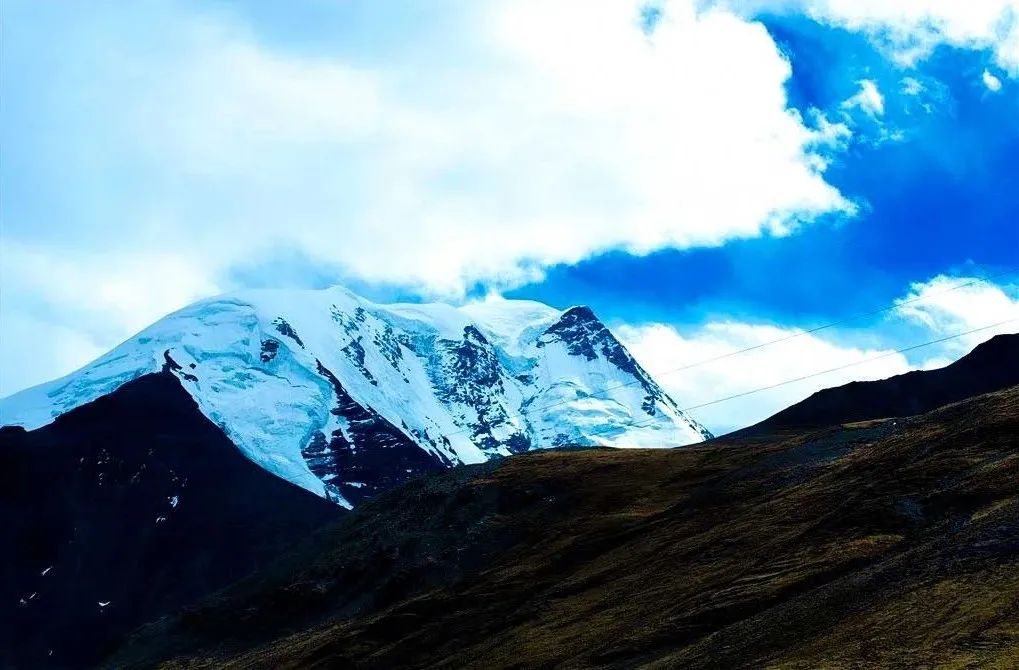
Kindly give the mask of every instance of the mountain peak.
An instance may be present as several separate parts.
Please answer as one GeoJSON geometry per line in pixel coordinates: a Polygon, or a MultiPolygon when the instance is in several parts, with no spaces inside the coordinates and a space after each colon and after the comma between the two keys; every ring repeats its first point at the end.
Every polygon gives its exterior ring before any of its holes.
{"type": "Polygon", "coordinates": [[[681,411],[586,306],[560,311],[539,303],[493,299],[460,307],[440,304],[377,304],[336,287],[317,291],[256,290],[200,301],[166,317],[76,373],[0,401],[1,422],[39,428],[68,410],[105,395],[131,379],[163,369],[176,376],[201,409],[252,460],[277,475],[346,506],[424,472],[536,449],[560,446],[677,446],[703,440],[710,435],[681,411]]]}
{"type": "Polygon", "coordinates": [[[594,360],[597,356],[596,346],[598,339],[602,338],[607,329],[588,306],[575,306],[564,311],[557,320],[546,329],[538,342],[539,347],[551,341],[560,341],[568,344],[572,354],[585,356],[589,360],[594,360]]]}
{"type": "Polygon", "coordinates": [[[585,305],[578,305],[567,309],[562,313],[560,321],[575,321],[579,322],[586,321],[600,321],[591,308],[585,305]]]}

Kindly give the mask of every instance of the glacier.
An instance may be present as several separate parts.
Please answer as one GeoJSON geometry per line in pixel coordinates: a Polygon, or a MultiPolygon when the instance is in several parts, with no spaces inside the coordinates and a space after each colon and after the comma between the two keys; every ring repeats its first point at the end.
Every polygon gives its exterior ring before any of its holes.
{"type": "Polygon", "coordinates": [[[0,400],[0,424],[37,428],[141,375],[163,371],[176,376],[206,417],[216,423],[248,458],[284,479],[346,507],[422,473],[537,449],[572,446],[649,447],[683,446],[710,438],[710,433],[682,411],[586,306],[560,311],[537,302],[493,299],[457,307],[441,304],[376,304],[340,287],[321,290],[248,290],[200,301],[167,316],[76,372],[0,400]]]}

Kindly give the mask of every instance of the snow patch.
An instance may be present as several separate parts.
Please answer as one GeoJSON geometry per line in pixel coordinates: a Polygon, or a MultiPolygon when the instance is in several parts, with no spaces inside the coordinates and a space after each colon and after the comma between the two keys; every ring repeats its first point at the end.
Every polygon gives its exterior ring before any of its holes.
{"type": "MultiPolygon", "coordinates": [[[[160,320],[79,371],[0,401],[0,423],[39,428],[68,410],[101,397],[131,379],[160,370],[176,376],[207,418],[217,424],[248,458],[278,476],[347,507],[352,506],[338,490],[374,486],[360,474],[331,470],[332,440],[343,440],[350,459],[365,458],[376,445],[370,438],[358,442],[349,417],[338,408],[336,383],[352,404],[391,426],[390,438],[410,442],[443,467],[484,461],[522,451],[567,445],[629,447],[678,446],[704,440],[709,434],[681,411],[586,307],[560,311],[539,303],[492,298],[460,307],[438,304],[375,304],[338,287],[319,291],[258,290],[240,292],[197,302],[160,320]]],[[[393,462],[392,473],[412,476],[417,470],[393,462]]],[[[175,508],[180,500],[175,494],[167,500],[175,508]]]]}

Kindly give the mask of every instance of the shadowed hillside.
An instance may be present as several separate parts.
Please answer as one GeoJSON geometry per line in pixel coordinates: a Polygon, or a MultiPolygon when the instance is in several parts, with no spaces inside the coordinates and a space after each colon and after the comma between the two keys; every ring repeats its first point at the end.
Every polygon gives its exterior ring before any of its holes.
{"type": "Polygon", "coordinates": [[[718,440],[707,445],[663,452],[599,450],[534,453],[412,482],[363,506],[321,536],[319,545],[193,609],[141,631],[110,665],[144,667],[159,659],[178,658],[167,667],[689,667],[693,668],[774,667],[1016,667],[1019,655],[1019,387],[909,418],[860,422],[831,428],[718,440]]]}
{"type": "Polygon", "coordinates": [[[970,353],[949,365],[940,369],[910,372],[881,380],[851,383],[817,392],[808,398],[779,412],[752,429],[781,427],[826,426],[844,422],[915,415],[980,394],[996,391],[1019,384],[1019,334],[1005,334],[996,336],[974,348],[970,353]]]}
{"type": "Polygon", "coordinates": [[[229,584],[263,566],[319,526],[342,515],[340,508],[275,476],[248,460],[209,419],[205,418],[172,373],[166,372],[139,377],[104,397],[66,413],[44,428],[27,432],[20,428],[0,429],[0,607],[0,668],[90,667],[119,644],[122,636],[145,622],[174,611],[229,584]]]}

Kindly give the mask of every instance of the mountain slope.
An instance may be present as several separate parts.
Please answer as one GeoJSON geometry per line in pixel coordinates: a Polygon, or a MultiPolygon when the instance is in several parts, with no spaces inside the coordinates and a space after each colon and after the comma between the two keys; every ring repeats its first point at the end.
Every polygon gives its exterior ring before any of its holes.
{"type": "Polygon", "coordinates": [[[201,412],[173,374],[163,372],[132,380],[108,395],[66,413],[47,426],[30,432],[17,428],[0,429],[0,547],[0,662],[0,667],[87,667],[132,629],[241,578],[328,521],[338,518],[344,512],[330,503],[268,473],[245,458],[201,412]]]}
{"type": "Polygon", "coordinates": [[[284,668],[367,667],[673,667],[696,668],[819,667],[1016,667],[1019,638],[1019,392],[1019,386],[914,417],[719,440],[686,449],[640,452],[601,449],[527,454],[416,481],[370,501],[325,533],[311,552],[295,552],[286,561],[169,620],[144,629],[110,661],[110,667],[148,667],[160,660],[177,659],[163,667],[284,668]]]}
{"type": "Polygon", "coordinates": [[[201,409],[252,460],[285,479],[346,506],[423,473],[535,449],[568,445],[647,446],[689,444],[711,436],[683,413],[587,307],[560,312],[539,303],[500,300],[454,308],[444,305],[375,305],[339,287],[321,291],[249,291],[198,302],[159,321],[77,373],[0,401],[0,422],[32,428],[45,425],[61,413],[102,396],[141,374],[164,370],[177,376],[201,409]]]}
{"type": "Polygon", "coordinates": [[[974,348],[970,353],[944,368],[911,372],[876,381],[855,382],[817,392],[805,400],[783,410],[761,423],[760,427],[826,426],[846,422],[920,414],[946,404],[1019,384],[1019,333],[996,336],[974,348]]]}

